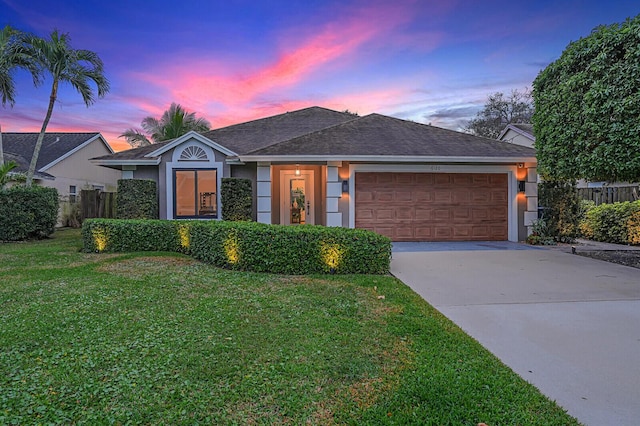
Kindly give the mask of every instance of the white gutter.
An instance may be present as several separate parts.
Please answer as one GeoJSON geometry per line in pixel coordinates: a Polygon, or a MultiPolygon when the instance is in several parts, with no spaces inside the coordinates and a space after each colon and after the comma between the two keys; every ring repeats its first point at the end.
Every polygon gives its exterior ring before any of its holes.
{"type": "Polygon", "coordinates": [[[246,156],[239,156],[240,161],[247,162],[308,162],[329,161],[368,162],[399,163],[509,163],[515,163],[519,162],[532,163],[538,162],[535,156],[494,157],[462,156],[401,156],[379,155],[348,155],[344,156],[336,155],[274,155],[248,155],[246,156]]]}

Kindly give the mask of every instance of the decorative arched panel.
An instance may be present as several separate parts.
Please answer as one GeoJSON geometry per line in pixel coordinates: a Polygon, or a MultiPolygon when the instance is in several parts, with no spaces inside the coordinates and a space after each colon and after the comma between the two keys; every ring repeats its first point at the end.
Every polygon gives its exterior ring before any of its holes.
{"type": "Polygon", "coordinates": [[[209,159],[207,154],[203,148],[195,145],[190,145],[183,149],[179,157],[179,161],[208,161],[209,159]]]}

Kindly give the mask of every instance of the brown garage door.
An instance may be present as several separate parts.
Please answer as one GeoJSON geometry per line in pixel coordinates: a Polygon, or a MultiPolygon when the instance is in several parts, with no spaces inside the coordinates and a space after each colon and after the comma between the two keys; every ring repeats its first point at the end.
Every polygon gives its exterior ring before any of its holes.
{"type": "Polygon", "coordinates": [[[508,185],[507,174],[462,173],[405,173],[361,172],[355,174],[355,224],[357,228],[368,229],[390,237],[394,241],[465,241],[508,240],[508,185]]]}

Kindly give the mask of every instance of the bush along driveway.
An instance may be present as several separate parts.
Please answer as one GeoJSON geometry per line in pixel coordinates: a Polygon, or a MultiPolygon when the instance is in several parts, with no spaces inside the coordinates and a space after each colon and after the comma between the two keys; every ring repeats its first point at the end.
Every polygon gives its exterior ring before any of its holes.
{"type": "Polygon", "coordinates": [[[82,253],[78,231],[58,231],[50,241],[0,245],[0,306],[0,423],[5,424],[352,424],[486,424],[572,425],[575,421],[395,278],[381,275],[334,275],[292,276],[242,272],[220,269],[175,252],[82,253]]]}

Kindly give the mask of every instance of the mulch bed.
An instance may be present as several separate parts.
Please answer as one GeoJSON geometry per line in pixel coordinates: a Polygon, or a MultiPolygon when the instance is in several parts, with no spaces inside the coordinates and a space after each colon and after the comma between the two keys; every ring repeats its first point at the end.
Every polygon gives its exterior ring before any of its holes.
{"type": "Polygon", "coordinates": [[[602,260],[631,267],[640,268],[640,250],[609,250],[587,251],[581,251],[577,250],[576,254],[583,256],[602,260]]]}

